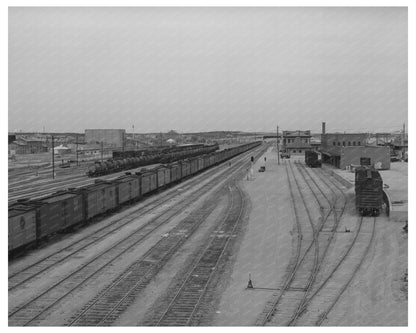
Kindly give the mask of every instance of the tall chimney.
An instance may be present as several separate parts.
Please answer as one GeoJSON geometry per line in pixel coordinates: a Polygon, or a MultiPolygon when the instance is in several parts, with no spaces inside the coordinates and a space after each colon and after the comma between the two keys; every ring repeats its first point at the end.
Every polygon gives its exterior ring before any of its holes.
{"type": "Polygon", "coordinates": [[[325,134],[326,127],[326,123],[324,122],[322,122],[322,134],[325,134]]]}

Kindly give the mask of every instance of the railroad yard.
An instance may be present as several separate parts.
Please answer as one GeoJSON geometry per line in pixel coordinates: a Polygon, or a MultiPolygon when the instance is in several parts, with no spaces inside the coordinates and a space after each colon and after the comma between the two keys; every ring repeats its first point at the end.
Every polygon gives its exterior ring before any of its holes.
{"type": "MultiPolygon", "coordinates": [[[[356,212],[354,188],[348,187],[324,168],[306,166],[303,154],[278,161],[275,142],[263,143],[155,193],[91,220],[88,224],[48,237],[36,247],[10,258],[8,278],[9,326],[297,326],[406,326],[408,322],[407,277],[407,233],[403,229],[405,222],[391,222],[383,211],[379,216],[361,216],[356,212]]],[[[48,167],[36,175],[31,172],[9,174],[9,202],[26,197],[42,196],[64,188],[93,184],[94,180],[85,176],[86,167],[59,170],[57,179],[47,178],[48,167]]],[[[112,180],[125,174],[121,172],[99,177],[105,180],[112,180]]],[[[145,166],[150,170],[157,165],[145,166]]]]}

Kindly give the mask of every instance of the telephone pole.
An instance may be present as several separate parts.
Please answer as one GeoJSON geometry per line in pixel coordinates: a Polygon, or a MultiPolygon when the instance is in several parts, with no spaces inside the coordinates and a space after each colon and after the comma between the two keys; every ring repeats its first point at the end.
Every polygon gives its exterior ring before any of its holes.
{"type": "Polygon", "coordinates": [[[78,153],[78,143],[79,137],[77,133],[76,138],[76,156],[77,166],[79,166],[78,153]]]}
{"type": "MultiPolygon", "coordinates": [[[[103,141],[101,141],[101,162],[103,162],[103,141]]],[[[124,149],[123,150],[124,152],[124,149]]]]}
{"type": "Polygon", "coordinates": [[[52,169],[53,179],[55,179],[54,164],[54,139],[53,135],[51,136],[52,142],[52,150],[51,148],[52,152],[52,169]]]}
{"type": "Polygon", "coordinates": [[[279,133],[278,129],[279,131],[279,126],[277,125],[277,143],[276,141],[277,145],[277,151],[278,161],[278,165],[280,165],[280,161],[279,146],[279,136],[278,132],[279,133]]]}

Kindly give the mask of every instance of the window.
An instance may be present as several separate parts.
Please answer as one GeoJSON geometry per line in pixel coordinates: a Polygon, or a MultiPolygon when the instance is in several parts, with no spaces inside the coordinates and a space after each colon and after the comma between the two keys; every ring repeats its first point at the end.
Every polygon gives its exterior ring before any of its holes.
{"type": "Polygon", "coordinates": [[[348,142],[348,146],[351,146],[351,142],[349,140],[348,142]]]}
{"type": "Polygon", "coordinates": [[[300,151],[299,149],[299,153],[302,153],[301,149],[300,151]]]}
{"type": "Polygon", "coordinates": [[[345,141],[343,141],[342,144],[342,146],[345,146],[345,141]]]}
{"type": "Polygon", "coordinates": [[[362,157],[361,159],[360,157],[360,165],[371,165],[371,158],[362,157]]]}
{"type": "Polygon", "coordinates": [[[294,153],[296,153],[296,150],[291,151],[294,153]]]}
{"type": "Polygon", "coordinates": [[[334,147],[336,144],[335,140],[333,143],[334,147]]]}
{"type": "Polygon", "coordinates": [[[360,141],[358,141],[358,146],[360,146],[360,141]]]}
{"type": "Polygon", "coordinates": [[[353,141],[353,146],[357,145],[356,144],[356,143],[357,142],[353,141]]]}

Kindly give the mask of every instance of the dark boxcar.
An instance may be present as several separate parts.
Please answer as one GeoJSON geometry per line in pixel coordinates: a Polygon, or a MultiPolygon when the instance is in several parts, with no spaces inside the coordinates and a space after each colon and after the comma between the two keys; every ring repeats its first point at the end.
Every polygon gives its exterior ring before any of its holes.
{"type": "Polygon", "coordinates": [[[381,212],[383,201],[383,182],[379,172],[373,168],[367,167],[358,167],[355,172],[355,185],[356,203],[356,207],[361,216],[368,215],[377,216],[381,212]]]}
{"type": "Polygon", "coordinates": [[[84,196],[84,201],[86,205],[86,219],[89,219],[113,209],[117,207],[116,183],[104,182],[98,182],[98,183],[90,185],[80,188],[80,190],[84,196]]]}
{"type": "Polygon", "coordinates": [[[9,252],[16,249],[30,244],[36,242],[36,207],[27,206],[17,203],[9,207],[8,214],[8,250],[9,252]]]}
{"type": "MultiPolygon", "coordinates": [[[[37,208],[37,240],[57,232],[84,221],[85,216],[83,195],[79,192],[60,191],[54,194],[32,202],[37,208]]],[[[32,204],[30,201],[28,204],[32,204]]]]}
{"type": "Polygon", "coordinates": [[[309,166],[310,167],[320,167],[321,165],[321,164],[318,158],[318,153],[315,151],[305,151],[305,164],[309,166]]]}
{"type": "Polygon", "coordinates": [[[140,194],[140,178],[137,176],[125,175],[127,176],[121,176],[114,181],[117,183],[117,194],[118,204],[122,204],[139,198],[140,194]]]}

